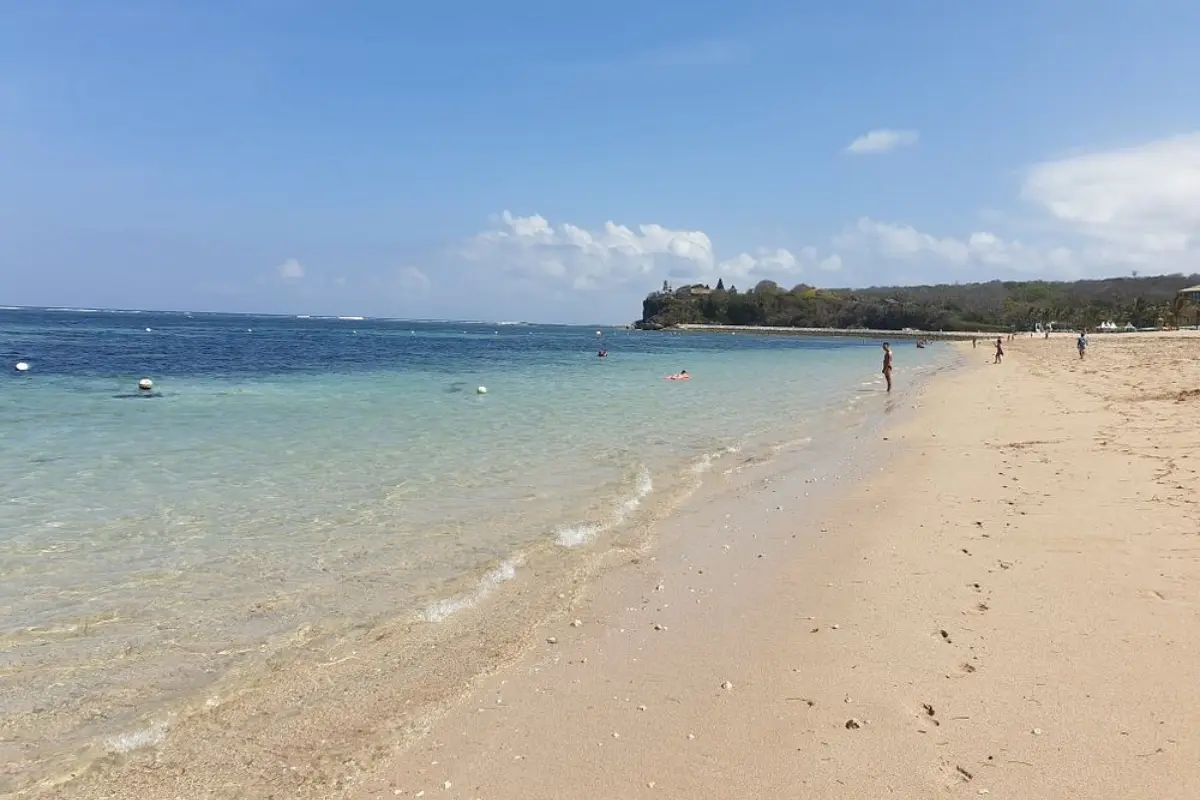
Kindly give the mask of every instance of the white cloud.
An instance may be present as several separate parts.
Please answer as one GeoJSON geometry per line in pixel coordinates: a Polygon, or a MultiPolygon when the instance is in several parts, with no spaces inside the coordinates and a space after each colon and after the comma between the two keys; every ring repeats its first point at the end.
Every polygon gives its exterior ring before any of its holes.
{"type": "Polygon", "coordinates": [[[277,271],[280,278],[290,281],[300,280],[305,277],[305,269],[296,259],[291,258],[281,264],[277,267],[277,271]]]}
{"type": "Polygon", "coordinates": [[[1079,274],[1081,267],[1077,255],[1067,247],[1030,245],[1015,239],[1006,239],[988,231],[975,231],[961,238],[936,236],[919,230],[910,225],[882,222],[864,217],[834,237],[834,247],[857,257],[860,263],[878,265],[897,262],[928,267],[932,276],[951,277],[945,270],[950,269],[958,280],[988,280],[996,277],[997,270],[1051,275],[1072,276],[1079,274]]]}
{"type": "Polygon", "coordinates": [[[965,264],[969,256],[969,248],[965,243],[951,238],[939,238],[919,231],[911,226],[876,221],[863,216],[852,228],[847,229],[833,239],[836,248],[871,252],[888,258],[905,259],[933,256],[955,264],[965,264]]]}
{"type": "MultiPolygon", "coordinates": [[[[909,225],[863,218],[833,238],[834,247],[859,265],[870,265],[876,274],[896,274],[889,266],[909,265],[904,277],[929,274],[962,280],[989,280],[1005,272],[1031,273],[1051,278],[1095,277],[1124,273],[1134,268],[1162,273],[1194,270],[1200,251],[1200,131],[1121,149],[1094,152],[1038,163],[1026,171],[1020,195],[1042,215],[1023,227],[1034,232],[1034,240],[1026,242],[985,230],[972,232],[961,237],[933,235],[909,225]]],[[[1003,226],[1003,215],[992,214],[992,223],[1003,226]]]]}
{"type": "Polygon", "coordinates": [[[846,147],[846,152],[852,154],[874,154],[887,152],[900,147],[915,145],[919,139],[918,131],[904,130],[878,129],[869,132],[857,138],[846,147]]]}
{"type": "MultiPolygon", "coordinates": [[[[648,224],[629,227],[609,221],[595,230],[568,223],[553,223],[541,216],[499,215],[493,228],[470,239],[458,252],[476,264],[478,284],[494,291],[502,287],[524,298],[531,290],[550,294],[563,309],[573,302],[588,310],[609,301],[613,308],[668,278],[673,283],[695,282],[749,285],[768,278],[785,285],[793,282],[864,284],[985,280],[1033,276],[1064,279],[1144,272],[1194,271],[1200,251],[1200,132],[1118,150],[1091,153],[1036,164],[1026,171],[1019,196],[1038,212],[1035,218],[993,211],[975,227],[946,234],[902,221],[860,217],[828,241],[828,247],[756,248],[723,259],[705,231],[648,224]]],[[[878,152],[918,141],[916,132],[872,131],[847,148],[855,153],[878,152]]]]}
{"type": "Polygon", "coordinates": [[[419,293],[428,290],[431,284],[430,280],[422,270],[413,266],[406,266],[397,270],[395,274],[395,279],[398,286],[403,290],[415,293],[419,293]]]}
{"type": "Polygon", "coordinates": [[[584,290],[634,284],[640,289],[666,277],[678,280],[712,281],[718,279],[744,280],[795,275],[810,267],[837,269],[841,264],[835,255],[819,261],[814,251],[799,256],[784,248],[764,248],[723,261],[717,260],[711,239],[704,231],[667,228],[657,224],[641,224],[634,229],[610,221],[594,232],[569,223],[554,225],[540,215],[521,217],[505,211],[498,219],[499,226],[474,237],[459,252],[468,260],[504,269],[527,278],[584,290]]]}
{"type": "Polygon", "coordinates": [[[1021,192],[1023,198],[1035,204],[1065,229],[1088,240],[1088,252],[1092,259],[1122,260],[1137,264],[1176,263],[1184,260],[1179,258],[1200,248],[1200,131],[1123,149],[1079,155],[1037,164],[1027,172],[1021,192]]]}

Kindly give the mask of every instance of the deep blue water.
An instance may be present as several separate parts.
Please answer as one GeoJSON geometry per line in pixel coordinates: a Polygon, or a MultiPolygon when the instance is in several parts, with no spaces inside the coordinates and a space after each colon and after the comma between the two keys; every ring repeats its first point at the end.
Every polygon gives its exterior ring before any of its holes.
{"type": "Polygon", "coordinates": [[[0,352],[9,365],[26,360],[36,374],[81,377],[112,377],[144,374],[159,377],[269,377],[274,375],[344,373],[413,369],[451,374],[489,369],[496,365],[546,365],[574,363],[580,354],[594,354],[600,341],[615,354],[686,354],[692,352],[818,350],[877,348],[874,342],[850,339],[650,333],[607,328],[599,338],[594,327],[582,327],[309,318],[190,313],[0,310],[0,352]]]}

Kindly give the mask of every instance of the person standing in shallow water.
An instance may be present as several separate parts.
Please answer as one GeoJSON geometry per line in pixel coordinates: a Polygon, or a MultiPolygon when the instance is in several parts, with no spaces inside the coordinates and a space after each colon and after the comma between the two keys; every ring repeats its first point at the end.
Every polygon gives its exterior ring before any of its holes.
{"type": "Polygon", "coordinates": [[[889,343],[886,342],[881,345],[884,352],[882,370],[882,374],[884,375],[886,383],[886,391],[891,393],[892,387],[892,353],[889,343]]]}

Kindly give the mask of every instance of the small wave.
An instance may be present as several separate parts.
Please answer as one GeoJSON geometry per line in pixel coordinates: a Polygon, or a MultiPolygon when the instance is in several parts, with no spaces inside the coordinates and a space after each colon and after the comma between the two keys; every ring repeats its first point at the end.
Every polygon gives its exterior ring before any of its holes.
{"type": "Polygon", "coordinates": [[[697,476],[702,475],[710,470],[717,461],[724,456],[737,454],[741,452],[741,446],[737,445],[732,445],[722,449],[715,453],[708,453],[704,454],[691,464],[689,469],[692,474],[697,476]]]}
{"type": "Polygon", "coordinates": [[[648,470],[644,467],[639,467],[634,487],[631,493],[617,505],[610,519],[604,523],[583,523],[560,527],[556,533],[556,540],[559,545],[566,548],[573,548],[587,544],[603,533],[620,525],[639,508],[643,499],[653,491],[653,480],[648,470]]]}
{"type": "Polygon", "coordinates": [[[166,722],[161,721],[152,723],[148,728],[117,735],[104,740],[104,746],[109,752],[120,755],[126,754],[138,750],[157,746],[165,740],[168,727],[166,722]]]}
{"type": "Polygon", "coordinates": [[[777,443],[771,447],[771,451],[776,454],[785,450],[797,447],[802,447],[811,444],[813,440],[811,436],[805,436],[793,439],[777,443]]]}
{"type": "Polygon", "coordinates": [[[577,525],[566,526],[558,530],[556,536],[559,545],[566,548],[573,548],[586,544],[594,539],[605,530],[605,526],[597,524],[581,524],[577,525]]]}
{"type": "MultiPolygon", "coordinates": [[[[753,455],[724,470],[722,474],[727,476],[739,474],[747,469],[759,467],[769,463],[789,449],[807,446],[812,443],[812,437],[806,436],[774,443],[766,448],[765,452],[753,455]]],[[[742,452],[740,447],[730,448],[727,452],[735,454],[742,452]]]]}
{"type": "Polygon", "coordinates": [[[475,590],[469,594],[437,601],[426,608],[419,615],[423,621],[433,623],[440,622],[458,612],[471,607],[484,599],[499,586],[515,578],[517,568],[524,562],[520,557],[504,561],[496,568],[487,573],[480,581],[475,590]]]}
{"type": "Polygon", "coordinates": [[[653,483],[650,473],[646,468],[642,467],[639,471],[634,491],[621,505],[618,515],[618,522],[623,521],[626,515],[634,512],[640,505],[642,500],[653,491],[653,483]]]}

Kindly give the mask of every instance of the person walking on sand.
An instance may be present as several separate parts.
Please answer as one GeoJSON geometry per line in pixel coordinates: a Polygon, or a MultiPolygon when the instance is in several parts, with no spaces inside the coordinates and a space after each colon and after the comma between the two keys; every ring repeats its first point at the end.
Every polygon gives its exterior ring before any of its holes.
{"type": "Polygon", "coordinates": [[[1002,338],[998,337],[996,341],[995,348],[994,364],[1001,364],[1004,354],[1002,338]]]}
{"type": "Polygon", "coordinates": [[[893,358],[889,343],[885,342],[881,345],[884,352],[882,370],[886,383],[886,391],[890,393],[892,389],[892,358],[893,358]]]}
{"type": "Polygon", "coordinates": [[[1077,340],[1077,347],[1080,359],[1084,359],[1088,345],[1086,334],[1086,330],[1080,332],[1080,334],[1077,340]]]}

